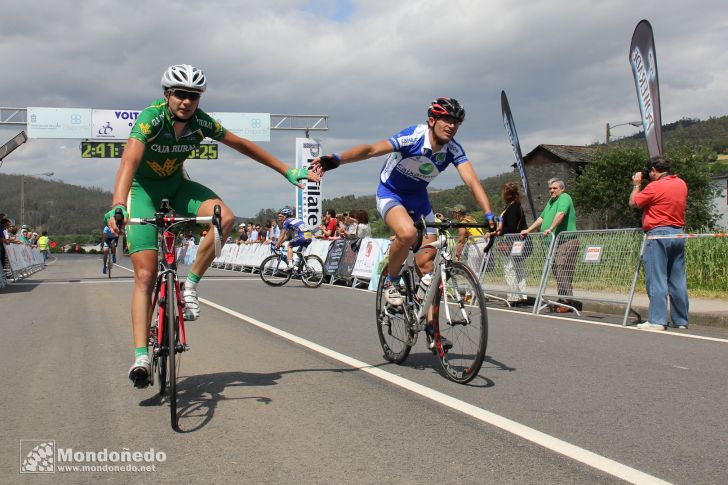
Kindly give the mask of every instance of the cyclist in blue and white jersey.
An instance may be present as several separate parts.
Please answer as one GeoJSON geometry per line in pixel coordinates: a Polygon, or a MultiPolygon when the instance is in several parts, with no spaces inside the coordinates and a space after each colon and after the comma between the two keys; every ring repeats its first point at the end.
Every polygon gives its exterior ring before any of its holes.
{"type": "Polygon", "coordinates": [[[118,243],[118,235],[115,235],[108,226],[104,226],[102,234],[101,248],[103,252],[103,266],[102,271],[105,275],[107,271],[107,263],[110,251],[113,247],[113,251],[111,253],[112,263],[116,263],[116,255],[115,250],[118,243]]]}
{"type": "MultiPolygon", "coordinates": [[[[452,98],[438,98],[429,106],[427,122],[407,128],[385,140],[357,146],[341,153],[322,156],[312,160],[311,167],[319,174],[345,164],[389,154],[382,168],[377,193],[377,206],[380,214],[396,236],[389,250],[388,274],[383,294],[391,306],[401,306],[404,300],[397,287],[400,270],[417,235],[413,222],[423,216],[427,222],[436,222],[426,189],[430,182],[451,164],[457,168],[460,176],[483,211],[486,222],[495,228],[495,220],[489,199],[478,178],[473,166],[461,145],[453,138],[465,117],[465,111],[458,101],[452,98]]],[[[424,248],[416,257],[418,267],[423,275],[432,271],[435,250],[424,248]]],[[[423,246],[435,240],[434,230],[429,230],[423,241],[423,246]]]]}
{"type": "Polygon", "coordinates": [[[280,234],[277,241],[273,246],[278,249],[287,239],[289,242],[287,249],[287,270],[292,270],[294,266],[293,261],[293,248],[296,247],[306,248],[312,242],[312,234],[308,225],[302,220],[293,217],[293,213],[290,208],[284,207],[279,211],[278,218],[281,225],[280,234]]]}

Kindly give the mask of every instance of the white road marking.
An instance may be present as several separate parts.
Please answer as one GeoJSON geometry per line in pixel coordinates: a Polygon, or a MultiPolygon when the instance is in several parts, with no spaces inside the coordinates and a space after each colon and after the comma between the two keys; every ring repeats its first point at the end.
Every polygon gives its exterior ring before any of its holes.
{"type": "Polygon", "coordinates": [[[259,328],[364,372],[479,420],[596,469],[631,483],[649,484],[661,484],[670,483],[653,476],[554,437],[519,423],[399,376],[392,374],[372,365],[327,348],[205,299],[199,298],[200,302],[217,309],[229,315],[249,323],[259,328]]]}

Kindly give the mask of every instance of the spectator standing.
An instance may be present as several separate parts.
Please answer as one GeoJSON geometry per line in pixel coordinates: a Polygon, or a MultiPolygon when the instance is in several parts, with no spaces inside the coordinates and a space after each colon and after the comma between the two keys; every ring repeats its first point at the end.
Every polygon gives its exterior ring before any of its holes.
{"type": "Polygon", "coordinates": [[[272,240],[276,240],[279,238],[280,234],[280,228],[276,220],[274,219],[273,218],[270,222],[271,226],[271,238],[272,240]]]}
{"type": "MultiPolygon", "coordinates": [[[[502,196],[506,206],[501,215],[501,220],[496,235],[518,234],[527,227],[525,215],[521,202],[521,197],[518,184],[514,182],[506,182],[502,188],[502,196]]],[[[509,289],[507,300],[511,306],[518,306],[526,302],[525,288],[526,284],[524,266],[525,258],[521,256],[511,256],[512,240],[507,246],[507,251],[503,256],[503,263],[504,275],[509,289]]]]}
{"type": "Polygon", "coordinates": [[[26,228],[22,228],[20,232],[20,237],[19,235],[18,240],[22,243],[27,245],[31,243],[28,237],[28,231],[26,228]]]}
{"type": "Polygon", "coordinates": [[[367,210],[360,209],[352,212],[353,217],[356,221],[356,226],[355,233],[357,238],[362,239],[366,237],[371,237],[372,235],[371,227],[369,223],[369,216],[367,210]]]}
{"type": "MultiPolygon", "coordinates": [[[[560,178],[553,178],[548,181],[548,187],[550,198],[541,214],[532,225],[520,232],[524,237],[537,228],[546,236],[552,235],[556,238],[562,231],[576,231],[576,215],[572,199],[565,191],[565,184],[560,178]]],[[[579,247],[578,239],[574,237],[563,238],[557,247],[552,268],[556,278],[558,294],[564,296],[573,296],[573,288],[572,284],[575,267],[576,257],[579,247]]],[[[559,302],[581,310],[582,306],[581,302],[570,299],[559,299],[559,302]]],[[[556,306],[553,310],[559,313],[566,313],[574,310],[565,306],[556,306]]]]}
{"type": "MultiPolygon", "coordinates": [[[[674,327],[685,330],[688,326],[689,304],[685,268],[685,240],[680,238],[647,240],[643,255],[647,291],[650,302],[648,321],[637,325],[638,328],[662,331],[668,326],[668,313],[667,304],[669,295],[671,319],[674,327]]],[[[642,228],[648,236],[668,236],[683,232],[688,191],[686,183],[679,177],[670,173],[670,162],[661,156],[650,159],[649,179],[651,180],[642,191],[641,186],[643,178],[641,171],[632,176],[633,188],[629,200],[630,207],[643,209],[642,228]]]]}
{"type": "MultiPolygon", "coordinates": [[[[477,228],[458,228],[458,240],[456,252],[456,259],[460,261],[464,247],[470,236],[484,236],[484,230],[477,228]]],[[[477,224],[478,222],[472,217],[467,215],[465,206],[462,204],[456,204],[451,210],[452,217],[455,222],[477,224]]]]}
{"type": "Polygon", "coordinates": [[[236,242],[237,244],[241,244],[245,243],[248,239],[248,235],[246,229],[246,227],[244,223],[240,223],[238,227],[238,234],[236,242]]]}
{"type": "Polygon", "coordinates": [[[42,231],[42,235],[38,238],[37,243],[40,252],[43,258],[44,265],[49,255],[50,249],[50,242],[48,236],[48,231],[42,231]]]}
{"type": "Polygon", "coordinates": [[[320,225],[323,235],[323,239],[328,239],[336,237],[337,233],[338,221],[336,215],[336,211],[332,209],[328,209],[325,213],[323,219],[323,223],[324,224],[320,225]]]}
{"type": "Polygon", "coordinates": [[[249,244],[256,243],[257,243],[259,238],[259,234],[255,227],[252,223],[248,223],[248,231],[249,235],[247,243],[249,244]]]}

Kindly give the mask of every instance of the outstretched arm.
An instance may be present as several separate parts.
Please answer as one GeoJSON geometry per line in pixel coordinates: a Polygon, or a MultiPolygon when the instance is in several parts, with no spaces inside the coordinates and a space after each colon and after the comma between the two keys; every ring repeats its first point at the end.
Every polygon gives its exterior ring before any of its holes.
{"type": "Polygon", "coordinates": [[[321,175],[326,171],[335,168],[340,164],[351,163],[391,153],[394,149],[391,143],[387,140],[382,140],[371,144],[364,144],[354,147],[339,154],[335,154],[323,157],[318,157],[311,162],[311,170],[321,175]]]}
{"type": "MultiPolygon", "coordinates": [[[[274,170],[290,180],[287,174],[292,170],[289,166],[256,144],[244,138],[238,136],[227,130],[221,142],[248,157],[274,170]]],[[[306,178],[316,182],[320,180],[320,175],[309,171],[306,178]]],[[[295,184],[300,188],[304,186],[302,183],[295,184]]]]}

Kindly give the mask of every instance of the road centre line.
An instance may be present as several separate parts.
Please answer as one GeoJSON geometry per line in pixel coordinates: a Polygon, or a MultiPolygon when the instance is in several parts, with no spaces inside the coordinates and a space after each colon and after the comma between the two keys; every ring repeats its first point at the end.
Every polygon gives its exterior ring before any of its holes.
{"type": "Polygon", "coordinates": [[[468,403],[363,362],[287,332],[208,300],[200,298],[199,301],[220,311],[287,340],[333,359],[353,368],[364,372],[433,401],[470,416],[482,422],[496,427],[591,467],[631,483],[650,483],[659,484],[669,483],[658,478],[557,438],[468,403]]]}

